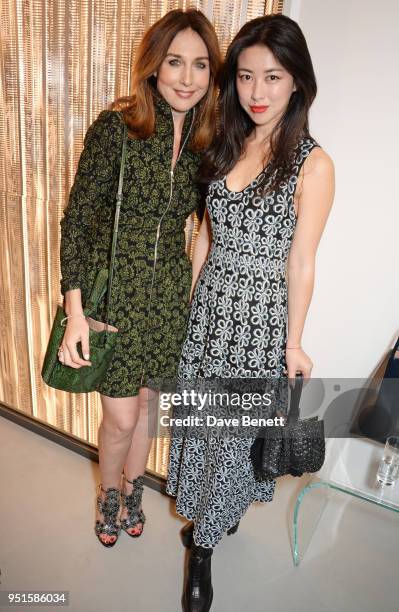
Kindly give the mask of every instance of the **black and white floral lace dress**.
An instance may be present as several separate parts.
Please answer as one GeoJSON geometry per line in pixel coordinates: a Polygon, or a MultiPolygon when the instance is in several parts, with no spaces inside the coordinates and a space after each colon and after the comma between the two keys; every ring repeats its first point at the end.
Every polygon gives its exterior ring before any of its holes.
{"type": "MultiPolygon", "coordinates": [[[[301,137],[295,151],[295,162],[290,178],[277,189],[264,196],[262,190],[271,179],[267,172],[267,166],[255,180],[242,191],[234,193],[227,188],[225,177],[210,184],[207,196],[207,205],[212,227],[212,245],[207,259],[201,271],[196,287],[179,365],[179,380],[194,380],[197,376],[230,378],[280,377],[286,368],[285,355],[287,312],[286,264],[296,223],[293,198],[300,169],[304,161],[314,147],[319,146],[312,137],[301,137]]],[[[178,513],[195,522],[194,542],[204,547],[214,547],[228,529],[238,522],[253,501],[272,501],[277,480],[258,481],[254,475],[249,453],[254,438],[214,436],[205,438],[174,435],[172,430],[166,493],[176,497],[176,508],[178,513]]]]}

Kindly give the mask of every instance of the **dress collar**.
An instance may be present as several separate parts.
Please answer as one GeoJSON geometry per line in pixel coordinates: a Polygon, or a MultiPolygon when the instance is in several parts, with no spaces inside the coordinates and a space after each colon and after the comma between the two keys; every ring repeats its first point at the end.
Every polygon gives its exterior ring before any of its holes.
{"type": "MultiPolygon", "coordinates": [[[[155,134],[161,136],[174,136],[174,127],[172,109],[168,102],[163,97],[158,94],[154,94],[155,122],[155,134]]],[[[183,142],[187,135],[194,119],[195,114],[194,107],[186,113],[184,120],[182,131],[181,142],[183,142]]],[[[191,128],[191,137],[193,132],[193,128],[191,128]]]]}

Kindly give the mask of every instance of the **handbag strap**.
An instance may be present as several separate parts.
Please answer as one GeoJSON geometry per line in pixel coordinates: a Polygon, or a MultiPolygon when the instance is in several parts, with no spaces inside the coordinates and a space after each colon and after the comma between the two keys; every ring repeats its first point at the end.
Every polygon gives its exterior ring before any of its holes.
{"type": "Polygon", "coordinates": [[[303,376],[301,372],[300,374],[296,374],[294,388],[291,389],[290,400],[290,405],[287,423],[297,422],[299,419],[299,406],[300,400],[303,384],[303,376]]]}
{"type": "Polygon", "coordinates": [[[123,181],[125,164],[127,136],[127,127],[124,122],[121,163],[120,168],[118,189],[116,197],[116,204],[114,220],[113,235],[110,261],[108,277],[107,296],[105,319],[105,331],[108,332],[108,321],[111,304],[111,298],[113,278],[114,264],[118,230],[120,209],[122,200],[123,181]]]}

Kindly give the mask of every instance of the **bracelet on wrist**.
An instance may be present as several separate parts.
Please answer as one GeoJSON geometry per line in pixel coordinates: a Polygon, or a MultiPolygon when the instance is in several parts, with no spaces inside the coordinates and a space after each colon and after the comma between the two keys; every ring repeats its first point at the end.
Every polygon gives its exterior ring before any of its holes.
{"type": "Polygon", "coordinates": [[[81,317],[86,318],[86,315],[82,314],[84,313],[78,313],[80,314],[75,314],[69,315],[65,317],[61,320],[60,325],[63,326],[64,321],[65,321],[70,318],[75,317],[81,317]]]}
{"type": "Polygon", "coordinates": [[[302,349],[302,347],[300,346],[290,347],[286,346],[286,350],[295,349],[302,349]]]}

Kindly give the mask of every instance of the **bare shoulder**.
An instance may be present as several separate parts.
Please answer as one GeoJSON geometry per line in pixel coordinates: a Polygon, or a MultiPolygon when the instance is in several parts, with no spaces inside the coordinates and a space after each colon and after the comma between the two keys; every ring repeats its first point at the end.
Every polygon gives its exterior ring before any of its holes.
{"type": "Polygon", "coordinates": [[[304,162],[303,166],[305,175],[321,176],[325,178],[329,176],[333,178],[334,172],[334,164],[332,159],[328,153],[323,149],[318,146],[313,148],[304,162]]]}
{"type": "Polygon", "coordinates": [[[320,184],[328,186],[334,191],[335,175],[334,164],[332,159],[325,150],[319,146],[315,146],[311,151],[305,160],[300,170],[298,178],[298,183],[294,198],[295,205],[298,206],[304,194],[317,189],[320,184]]]}

